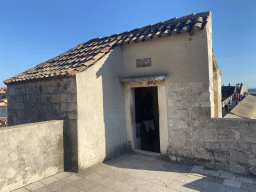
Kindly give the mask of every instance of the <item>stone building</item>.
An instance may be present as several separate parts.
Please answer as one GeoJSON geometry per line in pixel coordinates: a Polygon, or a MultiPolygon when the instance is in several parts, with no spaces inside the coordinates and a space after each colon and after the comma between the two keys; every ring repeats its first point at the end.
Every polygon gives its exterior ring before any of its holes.
{"type": "Polygon", "coordinates": [[[179,18],[174,18],[167,21],[102,38],[97,38],[81,44],[60,55],[5,81],[8,88],[8,125],[14,125],[58,119],[64,119],[64,143],[65,169],[77,171],[88,167],[119,154],[128,149],[132,150],[139,149],[157,152],[171,157],[178,156],[193,158],[200,153],[192,148],[194,139],[191,135],[192,131],[204,134],[195,128],[199,124],[212,118],[220,118],[222,114],[221,105],[221,74],[214,55],[212,45],[212,21],[211,12],[196,13],[179,18]],[[140,111],[147,96],[153,107],[152,113],[155,127],[155,133],[151,141],[155,145],[150,147],[143,137],[143,129],[140,111]]]}

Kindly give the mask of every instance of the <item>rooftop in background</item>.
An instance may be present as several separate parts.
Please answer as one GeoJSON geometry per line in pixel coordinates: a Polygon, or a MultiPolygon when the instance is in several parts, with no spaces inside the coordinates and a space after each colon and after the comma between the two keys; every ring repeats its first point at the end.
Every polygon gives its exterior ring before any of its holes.
{"type": "Polygon", "coordinates": [[[7,126],[8,122],[8,121],[7,117],[0,117],[0,127],[2,127],[7,126]]]}
{"type": "Polygon", "coordinates": [[[7,103],[7,98],[2,98],[4,99],[0,99],[0,103],[7,103]]]}
{"type": "Polygon", "coordinates": [[[8,107],[8,104],[6,103],[0,103],[0,107],[8,107]]]}
{"type": "Polygon", "coordinates": [[[7,91],[7,87],[2,87],[0,90],[3,91],[7,91]]]}
{"type": "MultiPolygon", "coordinates": [[[[103,38],[99,37],[86,42],[81,44],[58,56],[27,70],[24,72],[4,81],[5,84],[17,83],[27,81],[37,81],[42,79],[71,76],[75,75],[77,73],[84,71],[116,46],[124,44],[128,44],[132,42],[145,41],[145,40],[159,37],[176,33],[179,34],[185,32],[192,32],[196,30],[203,30],[205,27],[209,18],[211,18],[211,11],[196,14],[192,14],[178,18],[177,17],[166,21],[155,24],[152,24],[141,28],[137,28],[131,31],[124,32],[120,34],[119,33],[109,36],[103,38]]],[[[218,67],[215,61],[213,66],[218,67]]]]}

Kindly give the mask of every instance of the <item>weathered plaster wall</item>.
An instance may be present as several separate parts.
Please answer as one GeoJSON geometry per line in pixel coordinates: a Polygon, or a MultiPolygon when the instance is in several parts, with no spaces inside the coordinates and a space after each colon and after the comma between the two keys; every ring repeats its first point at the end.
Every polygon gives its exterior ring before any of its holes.
{"type": "Polygon", "coordinates": [[[170,36],[165,36],[160,38],[156,38],[142,42],[128,44],[121,47],[122,51],[124,69],[123,72],[123,76],[133,76],[158,75],[164,74],[168,75],[167,81],[170,82],[180,83],[191,82],[202,82],[209,81],[208,58],[208,47],[206,35],[206,30],[201,30],[194,33],[188,33],[174,34],[170,36]],[[136,68],[136,59],[141,59],[144,58],[152,58],[152,67],[146,67],[136,68]]]}
{"type": "Polygon", "coordinates": [[[125,113],[124,89],[119,82],[119,77],[122,71],[121,55],[121,51],[119,47],[117,47],[94,65],[84,72],[77,74],[77,103],[78,107],[77,111],[78,117],[78,146],[79,170],[81,170],[101,162],[105,159],[118,155],[126,150],[125,113]]]}
{"type": "Polygon", "coordinates": [[[7,117],[7,107],[4,107],[0,105],[0,117],[7,117]]]}
{"type": "Polygon", "coordinates": [[[65,170],[70,170],[77,171],[77,104],[76,83],[75,76],[71,78],[60,79],[55,79],[43,81],[24,83],[22,84],[8,85],[8,125],[16,125],[28,123],[45,121],[49,120],[64,119],[64,146],[65,166],[65,170]]]}
{"type": "Polygon", "coordinates": [[[63,172],[64,168],[63,147],[63,121],[59,120],[57,121],[50,121],[38,123],[34,123],[7,127],[0,129],[0,191],[10,191],[28,184],[61,172],[63,172]]]}

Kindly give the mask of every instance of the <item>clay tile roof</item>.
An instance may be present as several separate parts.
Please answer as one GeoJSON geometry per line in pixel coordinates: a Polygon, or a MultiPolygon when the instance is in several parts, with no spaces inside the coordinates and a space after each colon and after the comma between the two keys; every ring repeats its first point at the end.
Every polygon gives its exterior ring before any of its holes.
{"type": "Polygon", "coordinates": [[[4,81],[5,84],[9,84],[22,82],[27,81],[37,81],[43,79],[50,78],[54,78],[62,76],[72,76],[76,74],[85,70],[92,65],[107,53],[109,52],[116,46],[124,44],[128,44],[132,42],[144,41],[148,39],[156,38],[171,34],[176,33],[190,32],[194,30],[200,30],[204,29],[210,15],[210,11],[196,14],[193,14],[178,18],[177,17],[169,20],[152,25],[152,24],[147,26],[118,34],[101,38],[96,38],[86,42],[82,43],[75,47],[60,55],[38,65],[37,66],[27,70],[24,72],[4,81]]]}
{"type": "Polygon", "coordinates": [[[0,107],[7,107],[9,105],[6,103],[2,105],[0,105],[0,107]]]}

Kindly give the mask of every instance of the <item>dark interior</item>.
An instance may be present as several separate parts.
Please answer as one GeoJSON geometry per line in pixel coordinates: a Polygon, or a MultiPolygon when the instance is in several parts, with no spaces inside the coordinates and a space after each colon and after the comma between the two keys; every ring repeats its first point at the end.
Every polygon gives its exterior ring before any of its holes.
{"type": "Polygon", "coordinates": [[[135,88],[135,104],[136,134],[137,140],[139,137],[140,143],[139,147],[135,147],[138,149],[154,152],[160,152],[160,148],[159,127],[159,119],[158,102],[158,98],[157,87],[143,87],[139,88],[135,88]],[[153,127],[155,128],[152,128],[152,120],[153,122],[153,127]]]}

